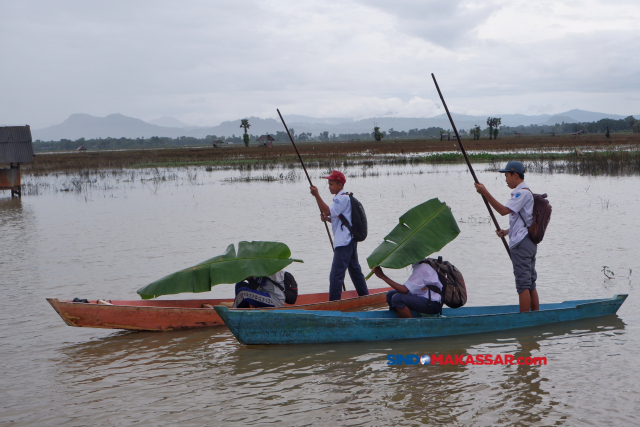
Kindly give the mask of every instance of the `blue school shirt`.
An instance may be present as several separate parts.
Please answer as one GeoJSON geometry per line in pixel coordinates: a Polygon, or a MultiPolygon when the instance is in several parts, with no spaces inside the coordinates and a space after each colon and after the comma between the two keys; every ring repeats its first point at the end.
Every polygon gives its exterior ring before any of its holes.
{"type": "Polygon", "coordinates": [[[533,217],[533,212],[534,202],[532,193],[528,190],[529,186],[522,181],[511,193],[511,198],[504,205],[512,211],[509,215],[509,247],[513,247],[522,241],[528,234],[528,226],[532,225],[533,217]],[[523,222],[523,218],[526,223],[523,222]]]}

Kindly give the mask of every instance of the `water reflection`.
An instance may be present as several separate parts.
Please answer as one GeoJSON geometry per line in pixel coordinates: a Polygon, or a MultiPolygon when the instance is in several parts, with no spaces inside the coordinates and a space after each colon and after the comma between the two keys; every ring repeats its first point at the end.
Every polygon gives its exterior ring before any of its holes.
{"type": "Polygon", "coordinates": [[[15,286],[25,275],[32,278],[37,277],[36,268],[26,271],[25,266],[30,264],[37,251],[37,223],[35,213],[31,206],[23,202],[22,198],[0,198],[0,285],[13,286],[5,297],[13,297],[18,290],[15,286]]]}
{"type": "MultiPolygon", "coordinates": [[[[245,346],[237,343],[225,327],[196,331],[117,333],[88,342],[62,347],[56,364],[58,381],[68,386],[66,393],[81,401],[87,399],[79,390],[92,390],[108,400],[117,396],[134,382],[161,400],[171,398],[170,386],[180,388],[182,410],[200,412],[185,402],[195,398],[209,405],[215,402],[225,411],[225,415],[212,409],[205,410],[210,421],[231,421],[260,426],[267,419],[292,424],[300,422],[309,425],[336,423],[369,425],[374,421],[401,419],[408,423],[448,425],[464,420],[484,420],[490,424],[507,424],[536,425],[554,417],[556,402],[555,391],[547,386],[559,353],[566,353],[582,341],[611,339],[612,332],[623,332],[626,324],[616,315],[518,330],[447,338],[404,341],[276,346],[245,346]],[[474,366],[470,365],[388,366],[386,356],[390,354],[435,354],[443,355],[510,354],[516,357],[547,357],[547,366],[474,366]],[[244,411],[236,404],[238,398],[253,411],[244,411]]],[[[166,412],[169,418],[175,415],[174,410],[166,412]]],[[[557,413],[558,425],[564,424],[557,413]]]]}
{"type": "MultiPolygon", "coordinates": [[[[328,345],[247,347],[239,344],[225,328],[167,333],[132,333],[67,327],[46,302],[44,297],[136,299],[135,289],[164,275],[222,252],[228,243],[243,240],[277,240],[285,242],[303,263],[291,267],[304,293],[325,292],[332,255],[315,205],[309,203],[307,186],[300,181],[284,185],[265,182],[242,184],[222,182],[231,172],[200,173],[192,181],[186,172],[175,170],[181,178],[162,181],[159,176],[113,177],[99,181],[89,190],[65,192],[67,177],[54,178],[49,191],[20,199],[0,198],[0,290],[4,293],[0,303],[0,379],[0,424],[29,425],[227,424],[342,425],[408,425],[585,424],[637,425],[633,409],[640,383],[630,363],[640,350],[640,334],[615,316],[541,328],[444,339],[328,345]],[[547,366],[387,366],[385,357],[389,354],[501,354],[547,356],[547,366]],[[264,213],[264,204],[276,199],[289,220],[264,213]]],[[[543,302],[609,297],[616,293],[632,293],[630,269],[637,270],[639,229],[634,221],[640,208],[640,180],[636,177],[610,178],[531,174],[527,182],[553,196],[554,216],[539,252],[539,292],[543,302]],[[606,279],[601,271],[604,265],[615,271],[616,280],[606,279]]],[[[469,305],[517,304],[510,264],[498,239],[482,220],[487,214],[463,166],[380,169],[380,175],[349,179],[350,187],[366,205],[371,236],[358,247],[363,259],[371,253],[405,210],[433,197],[442,197],[462,221],[460,235],[441,254],[463,271],[469,290],[469,305]]],[[[638,324],[640,310],[632,294],[618,312],[628,325],[638,324]]],[[[478,168],[478,177],[505,197],[509,194],[501,178],[478,168]]],[[[232,290],[220,286],[209,297],[227,297],[232,290]]],[[[393,270],[394,280],[405,281],[409,270],[393,270]]]]}
{"type": "Polygon", "coordinates": [[[81,367],[85,369],[108,368],[108,364],[116,364],[131,357],[135,357],[141,359],[148,358],[148,364],[159,363],[170,360],[178,360],[190,353],[208,352],[212,346],[227,342],[232,343],[233,336],[226,327],[215,327],[190,331],[146,332],[133,332],[127,331],[115,332],[109,336],[93,339],[87,342],[73,344],[60,348],[61,358],[58,365],[63,368],[68,366],[81,367]]]}
{"type": "Polygon", "coordinates": [[[5,226],[9,226],[21,221],[22,219],[23,208],[22,199],[17,197],[15,198],[4,198],[3,196],[0,200],[0,228],[5,226]]]}

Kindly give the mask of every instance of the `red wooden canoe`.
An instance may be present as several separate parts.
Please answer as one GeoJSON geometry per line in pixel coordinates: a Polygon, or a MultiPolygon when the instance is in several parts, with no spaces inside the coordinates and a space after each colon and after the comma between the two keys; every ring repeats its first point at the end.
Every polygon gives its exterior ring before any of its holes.
{"type": "MultiPolygon", "coordinates": [[[[55,298],[47,298],[47,300],[68,326],[131,330],[164,331],[198,328],[223,325],[224,323],[212,307],[216,305],[233,303],[233,299],[166,300],[133,300],[109,301],[112,305],[98,304],[95,300],[88,303],[75,303],[71,301],[62,301],[55,298]]],[[[299,295],[295,305],[285,305],[280,309],[288,309],[293,307],[310,310],[345,310],[373,305],[385,302],[385,295],[390,288],[370,289],[370,295],[358,297],[355,290],[343,292],[341,301],[328,301],[328,293],[299,295]]]]}

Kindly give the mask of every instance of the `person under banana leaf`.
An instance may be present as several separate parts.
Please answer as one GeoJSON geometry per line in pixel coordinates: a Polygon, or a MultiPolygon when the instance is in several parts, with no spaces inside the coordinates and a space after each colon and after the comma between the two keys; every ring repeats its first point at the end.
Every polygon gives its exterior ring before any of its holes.
{"type": "Polygon", "coordinates": [[[421,313],[430,314],[437,314],[441,313],[442,305],[441,295],[443,287],[439,279],[436,271],[429,265],[421,261],[417,263],[412,264],[412,273],[404,284],[400,284],[394,281],[385,275],[381,267],[377,266],[372,269],[375,275],[387,283],[393,290],[388,291],[386,297],[390,310],[397,312],[399,318],[413,318],[411,310],[421,313]]]}
{"type": "Polygon", "coordinates": [[[284,270],[281,270],[268,277],[250,277],[241,282],[236,283],[235,291],[236,297],[232,308],[276,307],[280,307],[285,304],[284,283],[284,270]]]}

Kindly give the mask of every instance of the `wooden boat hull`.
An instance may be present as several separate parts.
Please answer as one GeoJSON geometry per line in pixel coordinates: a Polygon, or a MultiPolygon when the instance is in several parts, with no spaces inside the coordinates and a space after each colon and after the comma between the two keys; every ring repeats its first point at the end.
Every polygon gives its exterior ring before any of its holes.
{"type": "Polygon", "coordinates": [[[444,308],[442,316],[426,315],[422,316],[415,312],[413,319],[399,319],[395,313],[389,310],[345,313],[336,311],[314,312],[303,310],[286,310],[272,311],[262,310],[242,311],[217,305],[215,309],[237,339],[243,344],[288,344],[344,342],[412,339],[480,333],[527,327],[615,314],[626,298],[626,294],[607,299],[569,301],[553,304],[542,304],[537,312],[519,313],[518,305],[504,306],[466,307],[455,309],[444,308]]]}
{"type": "MultiPolygon", "coordinates": [[[[95,300],[88,303],[75,303],[71,301],[62,301],[55,298],[47,298],[47,300],[68,326],[132,330],[161,331],[190,329],[225,325],[213,308],[204,308],[203,304],[214,306],[224,303],[231,304],[233,299],[168,300],[134,300],[110,301],[112,305],[97,304],[95,300]]],[[[386,292],[392,288],[370,289],[370,295],[358,298],[356,290],[343,292],[341,301],[328,301],[328,293],[323,293],[299,295],[297,304],[274,309],[288,309],[294,307],[299,307],[309,310],[346,310],[369,306],[384,302],[386,292]]]]}

